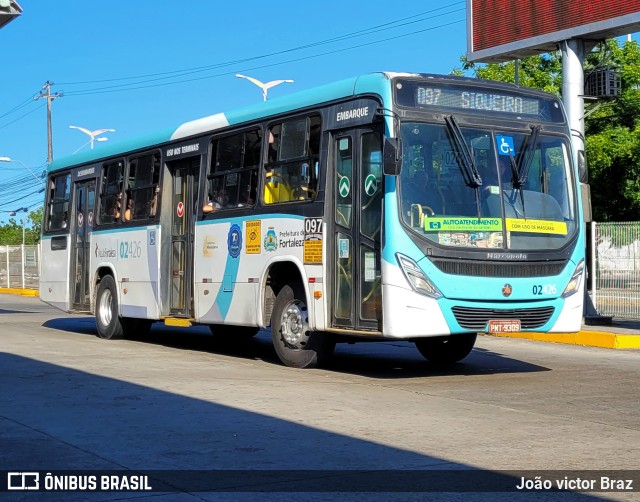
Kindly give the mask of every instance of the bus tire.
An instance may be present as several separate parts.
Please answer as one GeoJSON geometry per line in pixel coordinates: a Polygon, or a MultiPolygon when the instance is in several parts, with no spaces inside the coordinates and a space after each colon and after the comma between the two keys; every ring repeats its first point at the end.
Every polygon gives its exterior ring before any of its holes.
{"type": "Polygon", "coordinates": [[[124,330],[119,314],[117,298],[117,290],[115,281],[111,275],[105,275],[101,280],[98,286],[96,301],[96,314],[97,336],[104,339],[117,339],[124,337],[124,330]]]}
{"type": "Polygon", "coordinates": [[[212,335],[227,339],[246,339],[251,338],[257,335],[259,331],[258,327],[237,326],[233,325],[213,324],[209,326],[212,335]]]}
{"type": "Polygon", "coordinates": [[[415,339],[414,342],[421,355],[431,362],[438,364],[449,364],[457,362],[465,358],[472,350],[476,341],[477,333],[467,333],[447,336],[430,337],[415,339]]]}
{"type": "Polygon", "coordinates": [[[310,331],[308,323],[308,312],[303,293],[298,290],[294,291],[291,286],[285,286],[279,293],[274,304],[271,320],[272,339],[277,355],[285,366],[300,368],[314,368],[323,365],[330,358],[335,346],[335,341],[331,335],[327,333],[310,331]]]}

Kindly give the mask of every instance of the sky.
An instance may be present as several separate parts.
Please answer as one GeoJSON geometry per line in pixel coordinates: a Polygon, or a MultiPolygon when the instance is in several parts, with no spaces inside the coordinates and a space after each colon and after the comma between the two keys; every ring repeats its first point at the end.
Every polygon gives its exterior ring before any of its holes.
{"type": "MultiPolygon", "coordinates": [[[[234,77],[237,72],[265,81],[291,78],[294,83],[284,83],[269,90],[269,99],[364,73],[383,71],[447,73],[460,66],[459,57],[467,52],[465,0],[395,0],[391,3],[378,0],[326,0],[312,3],[298,0],[225,2],[209,0],[138,0],[130,2],[110,2],[17,0],[24,12],[0,30],[0,43],[3,48],[0,78],[0,157],[9,157],[16,162],[0,162],[0,223],[6,223],[11,212],[21,208],[35,209],[42,204],[40,175],[46,167],[47,155],[46,99],[36,99],[47,81],[53,82],[50,92],[63,94],[52,101],[53,159],[61,158],[89,148],[90,136],[69,126],[79,126],[90,130],[115,129],[102,135],[111,143],[168,128],[174,128],[184,122],[261,101],[262,90],[247,80],[234,77]]],[[[94,142],[95,150],[106,143],[94,142]]]]}

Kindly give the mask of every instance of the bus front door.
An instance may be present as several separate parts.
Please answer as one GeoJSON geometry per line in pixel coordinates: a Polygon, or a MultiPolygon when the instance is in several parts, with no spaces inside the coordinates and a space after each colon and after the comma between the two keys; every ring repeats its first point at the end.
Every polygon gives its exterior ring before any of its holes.
{"type": "Polygon", "coordinates": [[[169,302],[171,316],[193,318],[193,252],[195,233],[196,204],[197,200],[200,165],[200,156],[176,161],[169,164],[172,183],[172,198],[170,283],[169,302]]]}
{"type": "Polygon", "coordinates": [[[339,132],[334,138],[334,149],[335,179],[333,188],[334,226],[333,258],[332,313],[332,327],[365,332],[380,332],[382,327],[381,284],[380,261],[383,189],[381,142],[381,135],[370,128],[339,132]]]}
{"type": "MultiPolygon", "coordinates": [[[[73,310],[89,312],[90,308],[89,264],[90,258],[90,237],[93,225],[95,205],[96,180],[87,180],[74,183],[74,197],[75,209],[70,216],[75,219],[71,229],[75,228],[73,235],[73,249],[70,284],[72,289],[71,294],[73,310]]],[[[73,222],[68,221],[62,224],[69,224],[73,222]]]]}

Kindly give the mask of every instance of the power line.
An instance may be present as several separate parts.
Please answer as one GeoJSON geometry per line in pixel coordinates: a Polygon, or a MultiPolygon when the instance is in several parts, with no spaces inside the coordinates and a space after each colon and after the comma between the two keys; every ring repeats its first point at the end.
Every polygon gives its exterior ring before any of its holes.
{"type": "MultiPolygon", "coordinates": [[[[377,33],[460,12],[465,8],[456,9],[445,12],[439,12],[464,4],[461,0],[447,5],[378,25],[342,35],[300,46],[261,55],[199,67],[144,75],[77,82],[69,82],[59,85],[72,85],[129,80],[139,80],[131,83],[72,91],[65,95],[77,96],[128,91],[184,83],[205,79],[221,77],[237,73],[237,70],[199,77],[152,84],[151,83],[203,72],[238,64],[272,57],[377,33]]],[[[319,57],[355,49],[370,45],[377,44],[456,24],[463,21],[458,20],[451,23],[447,23],[383,39],[325,52],[244,69],[240,71],[251,71],[319,57]]],[[[0,116],[2,118],[26,106],[35,99],[47,97],[48,119],[50,115],[50,105],[54,98],[63,96],[61,92],[54,95],[49,92],[49,96],[41,94],[22,102],[0,116]]],[[[12,121],[0,126],[1,130],[42,108],[38,107],[12,121]]],[[[49,160],[52,156],[50,139],[49,144],[49,160]]],[[[47,89],[47,82],[42,89],[47,89]]]]}
{"type": "Polygon", "coordinates": [[[328,55],[386,42],[397,39],[453,25],[465,21],[463,20],[457,20],[451,22],[383,39],[368,42],[344,48],[334,50],[312,55],[295,58],[284,61],[246,68],[200,77],[161,83],[145,85],[136,85],[145,82],[138,82],[131,84],[123,84],[83,90],[66,92],[64,96],[78,96],[126,91],[150,88],[196,81],[224,76],[232,75],[238,72],[245,72],[252,71],[315,58],[328,55]]]}
{"type": "MultiPolygon", "coordinates": [[[[457,2],[410,16],[353,32],[323,40],[299,46],[256,56],[229,61],[215,64],[170,71],[134,76],[72,82],[63,82],[59,85],[73,85],[88,84],[128,80],[147,79],[151,77],[169,76],[163,78],[169,78],[180,77],[189,74],[196,73],[247,62],[262,59],[315,47],[362,36],[421,22],[426,19],[414,19],[459,5],[465,5],[461,0],[457,2]]],[[[463,7],[452,11],[431,16],[429,19],[458,12],[465,10],[463,7]]],[[[135,82],[132,85],[148,82],[147,81],[135,82]]]]}
{"type": "Polygon", "coordinates": [[[39,106],[38,106],[32,110],[17,118],[13,120],[12,121],[0,126],[0,129],[6,128],[8,126],[17,122],[27,116],[31,114],[45,106],[44,102],[39,106]]]}
{"type": "Polygon", "coordinates": [[[1,115],[0,114],[0,119],[5,117],[24,107],[33,102],[33,97],[30,97],[18,105],[1,115]]]}
{"type": "Polygon", "coordinates": [[[16,199],[14,199],[10,201],[0,203],[0,207],[2,207],[10,205],[15,203],[19,201],[22,201],[29,197],[30,197],[39,193],[41,189],[39,189],[35,191],[20,197],[16,199]]]}

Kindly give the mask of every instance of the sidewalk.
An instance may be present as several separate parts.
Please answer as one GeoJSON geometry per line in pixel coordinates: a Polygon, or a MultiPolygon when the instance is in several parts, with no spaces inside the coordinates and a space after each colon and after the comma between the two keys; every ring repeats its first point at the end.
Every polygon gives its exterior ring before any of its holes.
{"type": "MultiPolygon", "coordinates": [[[[507,337],[539,341],[606,348],[617,349],[640,349],[640,320],[613,319],[611,325],[589,325],[583,324],[580,333],[548,333],[526,332],[495,334],[484,333],[488,336],[507,337]]],[[[39,290],[14,288],[0,288],[0,294],[15,294],[25,296],[39,296],[39,290]]]]}

